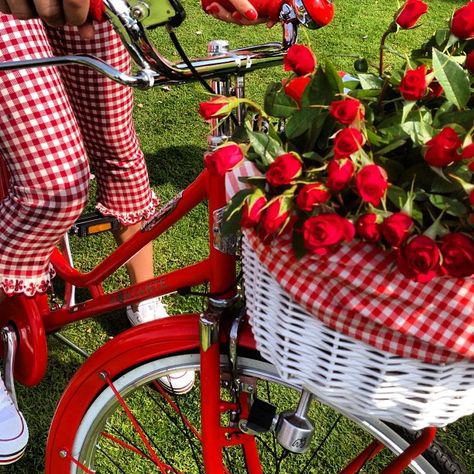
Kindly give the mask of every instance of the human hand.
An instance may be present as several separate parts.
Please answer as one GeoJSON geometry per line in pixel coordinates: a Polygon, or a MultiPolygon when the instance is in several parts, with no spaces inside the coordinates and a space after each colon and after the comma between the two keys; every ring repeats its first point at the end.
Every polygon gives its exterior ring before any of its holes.
{"type": "Polygon", "coordinates": [[[262,23],[266,23],[269,27],[274,25],[275,21],[264,18],[260,18],[257,11],[250,1],[246,0],[212,0],[205,8],[206,13],[213,15],[216,18],[230,23],[234,23],[242,25],[252,25],[262,23]]]}
{"type": "Polygon", "coordinates": [[[62,26],[66,24],[71,25],[78,26],[81,36],[86,39],[92,37],[94,30],[92,24],[88,21],[88,17],[90,4],[89,0],[0,0],[0,11],[12,15],[21,20],[25,20],[33,18],[40,18],[46,23],[51,26],[62,26]]]}

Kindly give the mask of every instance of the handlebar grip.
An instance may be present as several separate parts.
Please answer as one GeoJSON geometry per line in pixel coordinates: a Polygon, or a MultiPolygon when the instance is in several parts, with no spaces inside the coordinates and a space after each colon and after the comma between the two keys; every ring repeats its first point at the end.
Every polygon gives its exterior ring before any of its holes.
{"type": "Polygon", "coordinates": [[[105,8],[103,2],[103,0],[90,0],[89,13],[89,18],[96,21],[101,22],[105,20],[105,8]]]}

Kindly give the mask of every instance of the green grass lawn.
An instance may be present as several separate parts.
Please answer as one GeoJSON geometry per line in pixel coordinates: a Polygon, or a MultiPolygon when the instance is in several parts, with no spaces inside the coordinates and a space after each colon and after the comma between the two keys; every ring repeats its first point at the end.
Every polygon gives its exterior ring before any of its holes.
{"type": "MultiPolygon", "coordinates": [[[[192,181],[202,167],[202,154],[206,146],[207,125],[197,116],[198,103],[207,97],[200,85],[193,84],[173,88],[168,91],[158,89],[146,92],[136,92],[135,118],[143,149],[146,155],[153,187],[164,202],[192,181]]],[[[319,31],[301,31],[301,41],[311,45],[320,61],[330,58],[339,68],[351,72],[355,55],[363,54],[372,66],[377,63],[377,42],[397,6],[396,0],[336,0],[336,17],[331,25],[319,31]]],[[[80,357],[50,337],[50,357],[47,375],[40,385],[32,389],[18,388],[20,404],[29,425],[31,441],[25,457],[15,465],[3,468],[5,473],[42,473],[44,450],[49,425],[58,399],[67,382],[82,362],[80,357]]],[[[183,0],[188,17],[177,33],[189,57],[205,56],[207,42],[213,39],[229,39],[232,47],[278,40],[281,34],[279,26],[269,30],[264,27],[244,28],[220,23],[203,14],[195,2],[183,0]]],[[[155,267],[157,273],[178,267],[204,255],[207,241],[206,209],[203,204],[155,243],[155,267]]],[[[128,326],[124,313],[118,312],[93,321],[80,322],[64,329],[62,333],[91,352],[128,326]]],[[[452,10],[466,2],[451,0],[429,0],[430,12],[416,30],[399,34],[389,44],[403,53],[421,41],[450,17],[452,10]]],[[[457,456],[462,460],[470,472],[474,472],[474,417],[467,417],[440,431],[440,436],[457,456]]],[[[90,239],[73,241],[77,267],[86,271],[102,259],[113,247],[112,237],[104,234],[90,239]]],[[[262,98],[267,83],[282,75],[282,67],[253,74],[248,81],[248,95],[258,101],[262,98]]],[[[194,298],[181,298],[169,297],[167,301],[170,313],[201,309],[203,302],[194,298]]],[[[107,281],[107,289],[112,290],[128,283],[126,274],[122,269],[107,281]]],[[[171,57],[175,57],[163,31],[155,31],[153,35],[158,46],[171,57]]],[[[387,63],[392,59],[388,54],[387,63]]]]}

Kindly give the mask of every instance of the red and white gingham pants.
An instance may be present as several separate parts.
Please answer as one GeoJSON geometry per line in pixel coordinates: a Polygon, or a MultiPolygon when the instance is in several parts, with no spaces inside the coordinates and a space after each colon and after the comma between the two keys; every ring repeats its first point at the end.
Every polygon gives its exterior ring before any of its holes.
{"type": "MultiPolygon", "coordinates": [[[[89,180],[89,158],[97,180],[97,207],[102,213],[115,216],[126,226],[153,215],[158,200],[150,188],[144,156],[140,149],[131,117],[133,102],[131,90],[115,83],[86,68],[75,66],[69,67],[23,70],[0,74],[0,153],[10,173],[9,193],[0,203],[0,287],[6,294],[21,293],[32,295],[38,291],[45,291],[49,284],[49,258],[55,245],[80,214],[87,200],[89,180]]],[[[47,29],[38,21],[21,22],[0,13],[0,61],[4,61],[81,53],[97,56],[119,69],[128,72],[130,65],[129,55],[108,23],[96,25],[96,35],[92,41],[80,40],[75,28],[47,29]]]]}

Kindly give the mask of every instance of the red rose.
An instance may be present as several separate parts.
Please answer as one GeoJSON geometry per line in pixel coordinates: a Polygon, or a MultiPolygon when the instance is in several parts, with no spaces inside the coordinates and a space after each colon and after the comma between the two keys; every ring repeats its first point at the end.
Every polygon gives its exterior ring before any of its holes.
{"type": "Polygon", "coordinates": [[[334,138],[334,154],[335,158],[344,158],[348,157],[352,154],[359,150],[362,146],[364,142],[364,138],[362,134],[358,129],[351,127],[347,127],[338,132],[334,138]]]}
{"type": "Polygon", "coordinates": [[[347,98],[342,100],[337,101],[333,101],[330,105],[330,112],[333,117],[340,123],[350,125],[357,117],[363,120],[364,114],[363,107],[360,101],[356,99],[352,98],[347,98]]]}
{"type": "Polygon", "coordinates": [[[279,231],[279,234],[284,228],[289,220],[290,215],[289,210],[289,204],[290,200],[281,196],[279,196],[273,200],[265,210],[261,219],[262,228],[265,234],[269,236],[279,231]]]}
{"type": "Polygon", "coordinates": [[[439,133],[426,143],[425,153],[424,157],[427,163],[432,166],[441,167],[446,166],[461,158],[461,155],[457,153],[462,143],[455,130],[449,127],[445,127],[439,133]]]}
{"type": "Polygon", "coordinates": [[[211,174],[218,175],[223,175],[230,170],[239,164],[244,158],[241,148],[235,144],[229,144],[215,150],[214,152],[208,153],[204,156],[204,164],[211,174]]]}
{"type": "Polygon", "coordinates": [[[452,19],[451,26],[451,31],[453,35],[460,39],[468,39],[474,37],[474,2],[470,1],[464,6],[455,11],[452,19]]]}
{"type": "Polygon", "coordinates": [[[299,191],[296,197],[296,203],[300,209],[309,212],[317,205],[322,203],[327,202],[330,197],[328,190],[322,183],[311,183],[303,186],[299,191]]]}
{"type": "Polygon", "coordinates": [[[284,84],[284,90],[285,94],[294,99],[297,103],[300,108],[301,106],[301,102],[302,96],[307,86],[311,80],[311,77],[307,76],[300,76],[292,79],[284,84]]]}
{"type": "Polygon", "coordinates": [[[469,201],[471,206],[474,207],[474,188],[471,192],[470,190],[469,199],[469,201]]]}
{"type": "Polygon", "coordinates": [[[410,29],[414,27],[421,16],[427,12],[428,8],[427,4],[420,0],[407,0],[403,6],[396,17],[395,21],[401,28],[406,29],[410,29]]]}
{"type": "Polygon", "coordinates": [[[474,158],[474,143],[472,143],[463,148],[463,149],[461,153],[461,157],[464,159],[470,159],[474,158]]]}
{"type": "Polygon", "coordinates": [[[220,118],[229,115],[232,110],[238,105],[238,99],[230,97],[220,96],[216,96],[206,102],[201,102],[199,105],[199,113],[204,120],[209,120],[213,118],[220,118]]]}
{"type": "Polygon", "coordinates": [[[384,169],[377,165],[371,164],[363,167],[356,176],[356,184],[357,190],[363,201],[371,204],[374,206],[378,206],[388,186],[387,175],[384,169]]]}
{"type": "Polygon", "coordinates": [[[350,159],[341,159],[339,160],[331,160],[328,165],[327,170],[328,174],[327,183],[326,183],[328,188],[334,191],[340,191],[348,185],[352,178],[354,174],[354,165],[350,159]]]}
{"type": "Polygon", "coordinates": [[[250,228],[256,226],[260,221],[262,214],[263,208],[267,203],[267,199],[260,190],[258,190],[246,198],[244,205],[241,225],[244,228],[250,228]]]}
{"type": "Polygon", "coordinates": [[[377,222],[377,215],[372,213],[368,213],[359,217],[356,223],[356,229],[359,236],[364,240],[375,243],[379,241],[381,237],[381,224],[377,222]]]}
{"type": "Polygon", "coordinates": [[[311,253],[323,255],[327,253],[328,248],[339,244],[344,241],[349,242],[354,238],[355,230],[353,224],[348,220],[336,214],[321,214],[309,218],[305,221],[302,228],[304,244],[305,248],[311,253]]]}
{"type": "Polygon", "coordinates": [[[413,221],[411,217],[401,212],[399,213],[395,213],[384,219],[381,226],[382,234],[385,239],[390,246],[397,248],[406,240],[413,225],[413,221]]]}
{"type": "Polygon", "coordinates": [[[444,90],[437,80],[433,79],[429,85],[428,88],[428,96],[431,97],[435,98],[439,97],[443,94],[444,90]]]}
{"type": "Polygon", "coordinates": [[[266,180],[273,186],[278,186],[290,184],[294,179],[301,175],[302,171],[302,162],[293,153],[287,153],[277,157],[270,165],[266,173],[266,180]]]}
{"type": "Polygon", "coordinates": [[[425,65],[420,65],[417,69],[411,70],[407,70],[400,84],[399,88],[400,92],[405,100],[411,101],[415,101],[421,99],[425,94],[427,87],[425,69],[425,65]]]}
{"type": "Polygon", "coordinates": [[[465,62],[465,67],[469,72],[470,74],[474,75],[474,50],[467,54],[465,62]]]}
{"type": "Polygon", "coordinates": [[[435,241],[424,235],[417,235],[408,241],[405,246],[401,249],[398,255],[398,268],[404,275],[419,282],[427,282],[434,278],[438,273],[440,269],[441,253],[435,241]]]}
{"type": "Polygon", "coordinates": [[[301,76],[312,73],[316,66],[316,59],[312,51],[307,46],[295,44],[289,48],[286,55],[284,59],[284,67],[285,71],[292,71],[299,76],[301,76]]]}
{"type": "Polygon", "coordinates": [[[462,233],[451,233],[443,237],[440,246],[441,253],[443,257],[442,270],[448,275],[459,278],[467,277],[474,274],[474,239],[462,233]]]}

